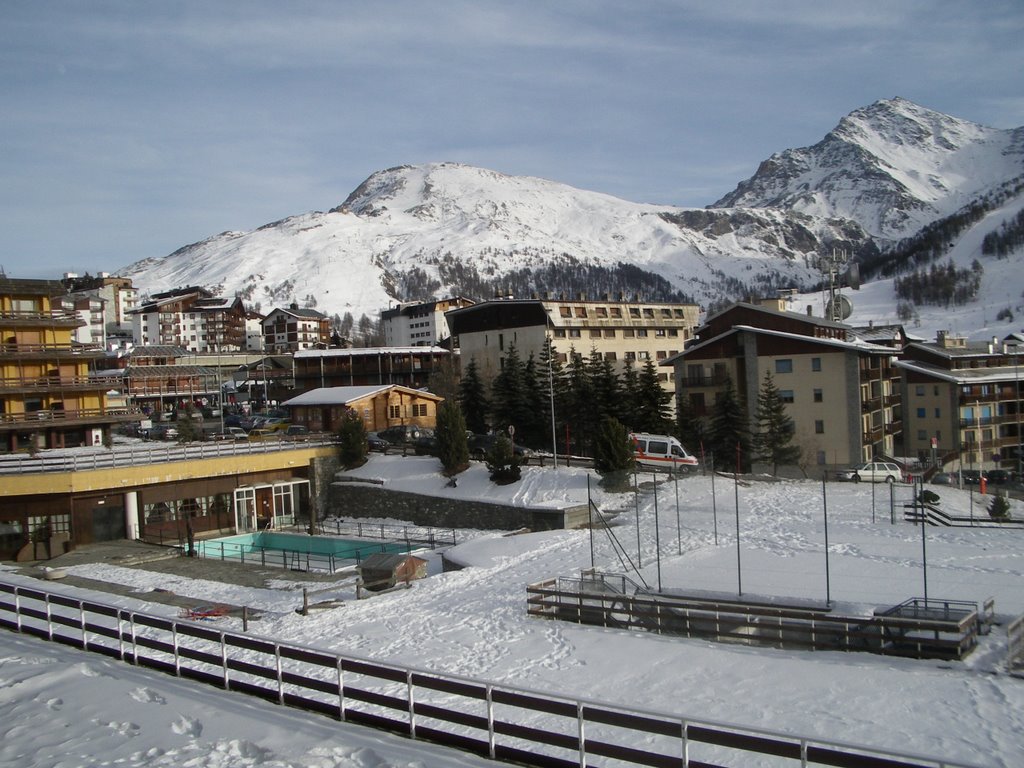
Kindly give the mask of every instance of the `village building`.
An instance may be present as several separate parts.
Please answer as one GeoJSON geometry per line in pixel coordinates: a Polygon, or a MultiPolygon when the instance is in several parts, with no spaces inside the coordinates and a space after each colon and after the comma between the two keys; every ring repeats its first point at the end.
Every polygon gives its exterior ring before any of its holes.
{"type": "Polygon", "coordinates": [[[196,287],[188,287],[153,295],[131,312],[135,343],[145,346],[176,346],[195,353],[211,353],[243,350],[246,346],[246,311],[240,297],[228,298],[216,297],[207,290],[196,287]]]}
{"type": "Polygon", "coordinates": [[[994,338],[987,342],[971,343],[964,337],[943,330],[932,343],[915,342],[908,345],[898,366],[903,370],[903,397],[905,404],[907,454],[944,464],[956,461],[958,467],[985,470],[1000,468],[1019,472],[1022,442],[1021,420],[1024,403],[1021,378],[1024,348],[1024,334],[1012,334],[1001,340],[994,338]]]}
{"type": "Polygon", "coordinates": [[[300,308],[293,302],[289,307],[275,309],[262,319],[261,324],[264,341],[264,348],[268,354],[281,354],[316,348],[325,348],[330,342],[331,333],[329,320],[326,315],[314,309],[300,308]]]}
{"type": "MultiPolygon", "coordinates": [[[[661,302],[627,301],[621,295],[614,301],[609,293],[602,298],[590,300],[580,294],[575,300],[563,298],[497,299],[450,311],[446,316],[460,350],[463,366],[473,359],[483,380],[492,381],[499,372],[508,349],[513,345],[524,362],[532,353],[537,359],[549,340],[559,360],[565,364],[569,355],[588,357],[595,353],[610,361],[619,373],[627,363],[638,369],[650,361],[656,365],[678,353],[692,336],[699,320],[698,305],[661,302]]],[[[658,371],[658,377],[664,389],[675,393],[668,371],[658,371]]]]}
{"type": "Polygon", "coordinates": [[[451,333],[445,314],[451,310],[474,305],[474,301],[460,296],[456,296],[427,302],[404,302],[381,312],[381,323],[386,346],[447,346],[451,333]]]}
{"type": "Polygon", "coordinates": [[[111,426],[134,419],[122,404],[112,405],[107,401],[106,384],[93,375],[96,362],[105,355],[100,343],[74,341],[74,332],[84,324],[76,311],[54,307],[53,297],[64,295],[65,289],[59,281],[8,278],[0,273],[0,450],[9,451],[72,447],[101,444],[109,439],[111,426]]]}
{"type": "Polygon", "coordinates": [[[439,347],[423,346],[403,347],[337,348],[305,350],[294,353],[294,384],[296,392],[306,392],[317,388],[362,386],[399,385],[416,389],[427,387],[432,374],[453,358],[451,351],[439,347]]]}
{"type": "Polygon", "coordinates": [[[368,386],[345,386],[320,388],[305,392],[282,403],[282,407],[289,411],[291,423],[308,427],[310,432],[337,432],[348,412],[354,412],[361,418],[368,432],[384,430],[388,427],[410,425],[432,429],[436,424],[437,409],[443,398],[430,393],[397,385],[372,385],[368,386]]]}
{"type": "Polygon", "coordinates": [[[894,365],[895,348],[861,341],[847,326],[818,317],[785,311],[775,299],[762,305],[739,302],[709,317],[697,331],[697,338],[687,349],[664,363],[673,366],[678,398],[687,400],[696,416],[709,416],[727,381],[731,381],[747,413],[752,431],[756,430],[757,398],[767,372],[771,374],[795,426],[793,443],[802,449],[804,464],[821,468],[862,463],[876,456],[894,456],[900,451],[903,426],[899,370],[894,365]]]}

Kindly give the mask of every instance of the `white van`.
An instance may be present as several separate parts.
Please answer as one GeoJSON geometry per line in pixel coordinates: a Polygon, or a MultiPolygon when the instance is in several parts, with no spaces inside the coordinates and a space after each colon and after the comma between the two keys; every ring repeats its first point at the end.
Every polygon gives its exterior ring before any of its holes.
{"type": "Polygon", "coordinates": [[[698,466],[698,460],[690,454],[686,450],[677,439],[671,436],[642,433],[634,433],[630,435],[634,447],[634,457],[638,466],[652,468],[659,468],[669,471],[677,470],[682,471],[698,466]]]}

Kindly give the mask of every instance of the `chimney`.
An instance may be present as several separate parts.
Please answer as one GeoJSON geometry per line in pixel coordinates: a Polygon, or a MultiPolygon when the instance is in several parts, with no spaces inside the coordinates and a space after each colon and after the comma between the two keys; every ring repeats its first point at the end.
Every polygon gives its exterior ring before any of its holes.
{"type": "Polygon", "coordinates": [[[580,301],[586,301],[586,293],[581,292],[577,294],[577,300],[580,301]]]}
{"type": "Polygon", "coordinates": [[[812,317],[813,315],[813,306],[811,305],[807,305],[806,309],[806,313],[808,317],[812,317]]]}

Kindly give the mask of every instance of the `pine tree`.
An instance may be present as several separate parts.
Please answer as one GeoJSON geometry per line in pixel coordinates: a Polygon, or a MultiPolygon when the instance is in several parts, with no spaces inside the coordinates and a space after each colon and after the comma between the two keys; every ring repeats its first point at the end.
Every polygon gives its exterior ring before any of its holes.
{"type": "Polygon", "coordinates": [[[621,401],[617,417],[632,431],[640,431],[638,425],[640,418],[638,405],[640,388],[638,375],[632,360],[627,358],[623,364],[623,371],[621,377],[621,401]]]}
{"type": "Polygon", "coordinates": [[[503,360],[502,370],[494,379],[491,386],[491,403],[492,425],[497,431],[505,431],[509,426],[513,426],[518,430],[522,424],[530,421],[524,366],[514,345],[510,345],[503,360]]]}
{"type": "Polygon", "coordinates": [[[735,472],[737,461],[737,450],[739,450],[740,471],[745,471],[749,468],[750,456],[749,433],[745,411],[738,397],[731,378],[726,378],[725,387],[716,400],[712,411],[709,440],[714,456],[715,467],[735,472]]]}
{"type": "Polygon", "coordinates": [[[438,457],[441,462],[445,475],[451,477],[466,469],[469,463],[468,446],[465,421],[458,403],[451,400],[445,400],[438,409],[435,434],[437,442],[438,457]]]}
{"type": "Polygon", "coordinates": [[[787,414],[785,405],[776,386],[770,371],[766,371],[758,397],[758,402],[756,415],[757,431],[753,441],[755,454],[759,461],[772,464],[772,475],[777,475],[779,464],[796,464],[799,460],[801,451],[799,446],[792,444],[794,429],[793,419],[787,414]]]}
{"type": "Polygon", "coordinates": [[[475,359],[471,358],[461,378],[458,397],[462,412],[468,429],[475,434],[483,434],[487,432],[488,416],[490,408],[475,359]]]}
{"type": "Polygon", "coordinates": [[[595,469],[602,477],[601,485],[611,491],[623,491],[629,488],[629,474],[635,464],[632,441],[627,428],[617,419],[608,415],[602,420],[595,444],[594,454],[595,458],[594,465],[595,469]]]}
{"type": "Polygon", "coordinates": [[[504,433],[499,433],[485,458],[486,466],[490,474],[490,479],[499,484],[507,484],[519,480],[521,476],[521,471],[519,459],[515,454],[512,441],[504,433]]]}
{"type": "Polygon", "coordinates": [[[663,388],[658,380],[657,372],[653,362],[648,360],[640,371],[636,396],[636,409],[637,423],[633,425],[635,431],[663,434],[668,432],[671,421],[669,414],[669,405],[671,401],[671,395],[663,388]]]}
{"type": "Polygon", "coordinates": [[[593,394],[594,421],[599,424],[606,418],[618,416],[622,396],[618,377],[610,361],[593,349],[587,364],[587,372],[590,379],[590,388],[593,394]]]}
{"type": "Polygon", "coordinates": [[[557,351],[549,337],[547,337],[538,359],[537,372],[540,387],[546,395],[545,416],[545,436],[551,427],[552,413],[552,405],[554,413],[555,445],[551,446],[556,453],[558,441],[564,433],[566,418],[568,412],[567,389],[564,383],[564,371],[557,351]]]}
{"type": "Polygon", "coordinates": [[[677,434],[682,444],[690,452],[699,456],[703,445],[707,442],[708,437],[705,419],[697,415],[692,400],[684,393],[677,401],[677,434]]]}
{"type": "Polygon", "coordinates": [[[550,440],[550,400],[546,369],[541,370],[532,352],[531,352],[524,367],[525,398],[527,406],[522,424],[517,426],[517,441],[534,449],[548,444],[550,440]]]}
{"type": "Polygon", "coordinates": [[[340,425],[338,434],[339,440],[339,458],[342,466],[348,468],[358,466],[365,462],[368,449],[366,429],[363,420],[355,411],[350,409],[345,414],[340,425]]]}
{"type": "Polygon", "coordinates": [[[591,380],[583,357],[571,348],[566,372],[565,383],[567,392],[566,401],[566,419],[570,432],[570,438],[574,447],[574,451],[582,455],[588,455],[597,426],[593,405],[594,397],[591,380]]]}

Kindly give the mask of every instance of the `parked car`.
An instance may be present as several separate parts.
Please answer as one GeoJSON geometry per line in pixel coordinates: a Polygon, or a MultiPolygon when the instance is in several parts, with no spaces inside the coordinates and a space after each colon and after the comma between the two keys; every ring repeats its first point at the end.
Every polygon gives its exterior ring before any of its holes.
{"type": "Polygon", "coordinates": [[[963,484],[968,485],[979,485],[981,478],[984,474],[981,470],[969,469],[960,469],[960,474],[963,484]]]}
{"type": "Polygon", "coordinates": [[[386,428],[377,432],[378,436],[386,440],[392,445],[410,445],[417,439],[422,436],[429,435],[433,435],[433,430],[415,425],[399,425],[386,428]]]}
{"type": "Polygon", "coordinates": [[[239,427],[235,426],[225,426],[224,430],[211,433],[212,440],[245,440],[247,437],[247,433],[239,427]]]}
{"type": "Polygon", "coordinates": [[[290,437],[307,436],[309,433],[309,428],[303,425],[288,424],[283,431],[286,437],[290,437]]]}
{"type": "MultiPolygon", "coordinates": [[[[496,434],[490,434],[484,435],[476,434],[469,437],[467,442],[470,457],[476,459],[481,460],[485,459],[488,452],[490,451],[498,437],[496,434]]],[[[532,450],[521,445],[513,443],[513,453],[522,460],[528,460],[533,454],[532,450]]]]}
{"type": "Polygon", "coordinates": [[[860,467],[850,467],[850,468],[835,470],[835,479],[841,481],[853,481],[856,479],[856,475],[860,467]]]}
{"type": "Polygon", "coordinates": [[[1000,469],[994,469],[986,472],[987,482],[991,484],[1002,485],[1006,484],[1012,480],[1011,473],[1006,470],[1000,469]]]}
{"type": "Polygon", "coordinates": [[[434,434],[422,434],[413,441],[413,447],[416,455],[437,455],[438,451],[438,441],[434,434]]]}
{"type": "Polygon", "coordinates": [[[283,433],[279,431],[260,428],[254,428],[248,432],[247,439],[250,440],[260,440],[276,438],[280,438],[283,433]]]}
{"type": "Polygon", "coordinates": [[[891,483],[903,481],[903,473],[901,469],[897,464],[889,462],[877,462],[869,462],[857,469],[854,475],[854,482],[866,481],[869,482],[884,482],[891,483]]]}
{"type": "Polygon", "coordinates": [[[936,474],[931,478],[931,483],[935,485],[941,485],[952,486],[957,484],[956,475],[949,473],[941,472],[936,474]]]}
{"type": "Polygon", "coordinates": [[[371,432],[367,434],[368,451],[386,452],[390,445],[389,441],[383,438],[376,432],[371,432]]]}

